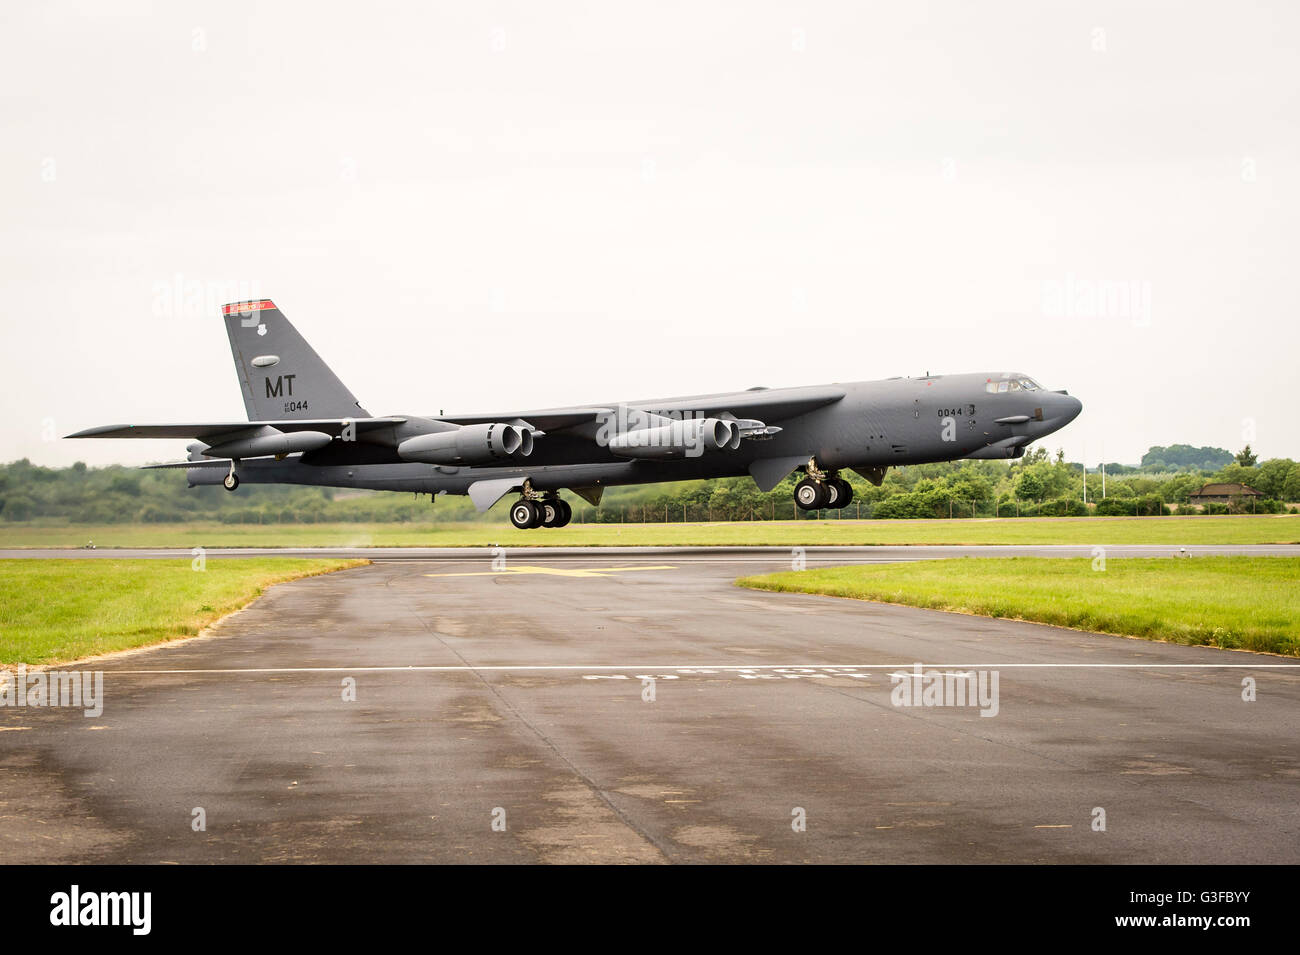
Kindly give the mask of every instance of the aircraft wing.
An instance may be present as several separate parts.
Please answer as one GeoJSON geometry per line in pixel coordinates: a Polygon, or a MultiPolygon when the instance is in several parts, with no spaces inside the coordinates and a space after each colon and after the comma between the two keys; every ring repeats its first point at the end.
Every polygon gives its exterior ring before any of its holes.
{"type": "Polygon", "coordinates": [[[146,439],[190,438],[199,440],[267,427],[283,432],[312,431],[338,436],[349,422],[354,424],[357,431],[361,432],[403,423],[408,419],[401,417],[383,417],[379,418],[335,419],[309,419],[171,424],[111,425],[88,429],[66,436],[70,438],[123,438],[146,439]]]}
{"type": "Polygon", "coordinates": [[[455,415],[438,415],[437,420],[464,425],[494,423],[525,424],[542,431],[554,431],[596,421],[600,415],[612,413],[614,407],[585,407],[548,409],[525,412],[514,412],[490,414],[455,415]]]}
{"type": "MultiPolygon", "coordinates": [[[[719,416],[728,414],[737,418],[755,418],[767,422],[789,419],[835,402],[844,397],[845,391],[835,385],[781,389],[755,389],[747,391],[628,402],[622,403],[626,407],[668,416],[687,414],[703,416],[719,416]]],[[[596,422],[604,415],[614,413],[620,403],[611,403],[606,405],[467,415],[439,415],[438,419],[458,424],[473,424],[497,422],[526,424],[543,431],[556,431],[596,422]]]]}
{"type": "Polygon", "coordinates": [[[655,413],[683,412],[717,417],[728,413],[737,417],[752,417],[770,421],[787,420],[841,400],[846,395],[843,389],[833,385],[793,388],[771,389],[758,388],[746,391],[645,401],[630,402],[629,406],[655,413]]]}

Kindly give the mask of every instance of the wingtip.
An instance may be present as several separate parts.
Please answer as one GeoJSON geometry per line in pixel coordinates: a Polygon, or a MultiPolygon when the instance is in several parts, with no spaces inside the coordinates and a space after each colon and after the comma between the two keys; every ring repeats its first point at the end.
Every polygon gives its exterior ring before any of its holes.
{"type": "Polygon", "coordinates": [[[102,426],[85,429],[65,436],[64,439],[90,438],[102,436],[106,433],[124,430],[133,427],[132,425],[118,424],[102,426]]]}

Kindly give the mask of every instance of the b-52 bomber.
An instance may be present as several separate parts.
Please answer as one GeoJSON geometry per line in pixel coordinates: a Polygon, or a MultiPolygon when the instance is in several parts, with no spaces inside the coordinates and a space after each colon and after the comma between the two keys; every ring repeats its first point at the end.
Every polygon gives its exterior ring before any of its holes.
{"type": "Polygon", "coordinates": [[[801,509],[844,508],[854,492],[841,473],[851,469],[878,486],[889,467],[961,459],[1021,458],[1028,444],[1064,427],[1081,412],[1081,402],[1064,391],[1045,390],[1031,377],[1015,372],[974,373],[742,391],[673,398],[479,414],[371,416],[270,299],[227,304],[222,311],[248,417],[248,421],[103,426],[78,432],[70,438],[190,438],[187,461],[150,467],[186,468],[189,486],[218,484],[233,492],[242,483],[272,483],[468,495],[480,513],[514,492],[509,518],[517,528],[559,527],[571,520],[571,506],[559,496],[565,488],[596,506],[605,487],[749,475],[766,492],[797,470],[802,474],[792,493],[801,509]]]}

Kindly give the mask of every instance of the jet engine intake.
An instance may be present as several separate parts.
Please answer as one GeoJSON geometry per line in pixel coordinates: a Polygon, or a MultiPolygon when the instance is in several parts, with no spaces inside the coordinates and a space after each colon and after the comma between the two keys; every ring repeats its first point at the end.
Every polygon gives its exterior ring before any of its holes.
{"type": "Polygon", "coordinates": [[[501,423],[489,423],[461,426],[452,430],[416,436],[401,442],[397,449],[399,456],[406,460],[437,464],[485,464],[530,456],[534,447],[534,435],[531,429],[501,423]]]}
{"type": "Polygon", "coordinates": [[[611,438],[608,444],[610,451],[619,456],[640,459],[666,459],[698,456],[706,451],[737,448],[740,442],[739,430],[732,421],[715,418],[674,420],[659,426],[626,431],[611,438]]]}

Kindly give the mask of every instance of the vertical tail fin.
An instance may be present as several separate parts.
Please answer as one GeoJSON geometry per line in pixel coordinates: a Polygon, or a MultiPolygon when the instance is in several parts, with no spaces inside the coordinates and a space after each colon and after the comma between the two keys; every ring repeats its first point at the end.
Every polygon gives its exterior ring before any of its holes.
{"type": "Polygon", "coordinates": [[[223,316],[244,399],[249,421],[268,420],[369,417],[353,395],[275,305],[269,299],[228,304],[223,307],[223,316]]]}

